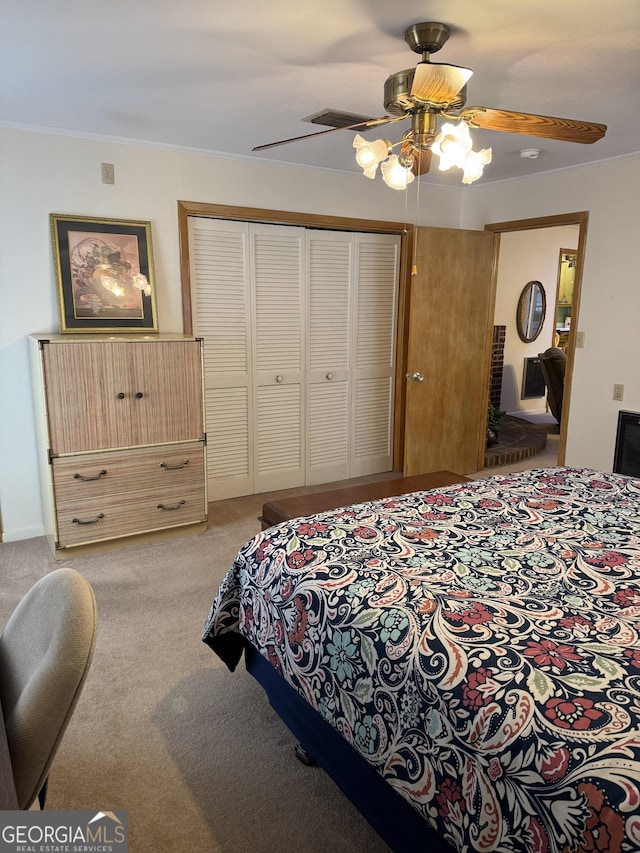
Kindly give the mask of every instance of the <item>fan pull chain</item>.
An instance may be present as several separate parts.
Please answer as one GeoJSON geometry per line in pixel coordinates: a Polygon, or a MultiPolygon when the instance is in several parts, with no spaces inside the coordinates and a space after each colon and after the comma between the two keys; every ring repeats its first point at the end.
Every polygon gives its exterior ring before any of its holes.
{"type": "Polygon", "coordinates": [[[407,234],[408,207],[408,206],[409,182],[405,186],[404,212],[404,233],[407,234]]]}
{"type": "Polygon", "coordinates": [[[418,176],[416,192],[416,207],[414,227],[413,238],[413,261],[411,275],[413,277],[418,275],[418,270],[416,261],[417,259],[417,239],[418,217],[419,208],[420,188],[420,177],[418,176]]]}

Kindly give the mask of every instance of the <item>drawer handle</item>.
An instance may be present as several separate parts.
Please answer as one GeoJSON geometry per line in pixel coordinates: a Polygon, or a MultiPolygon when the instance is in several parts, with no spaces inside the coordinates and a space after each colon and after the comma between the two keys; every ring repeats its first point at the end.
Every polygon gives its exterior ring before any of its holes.
{"type": "Polygon", "coordinates": [[[117,399],[121,400],[125,398],[125,394],[123,392],[119,392],[117,395],[117,399]]]}
{"type": "Polygon", "coordinates": [[[166,470],[177,470],[182,468],[188,465],[189,460],[185,459],[180,463],[176,465],[170,465],[166,463],[160,463],[160,467],[166,470]]]}
{"type": "Polygon", "coordinates": [[[72,523],[75,523],[81,525],[94,524],[98,522],[104,518],[104,513],[99,513],[94,519],[86,520],[81,520],[77,518],[72,518],[72,523]]]}
{"type": "Polygon", "coordinates": [[[176,510],[180,508],[185,504],[185,500],[183,499],[176,504],[171,506],[160,504],[157,505],[157,508],[165,511],[169,511],[176,510]]]}
{"type": "Polygon", "coordinates": [[[83,482],[95,481],[100,479],[107,474],[107,470],[103,468],[96,476],[90,477],[84,476],[78,473],[74,473],[73,477],[83,482]]]}
{"type": "Polygon", "coordinates": [[[143,398],[143,393],[141,392],[137,392],[135,395],[136,399],[140,399],[143,398]]]}

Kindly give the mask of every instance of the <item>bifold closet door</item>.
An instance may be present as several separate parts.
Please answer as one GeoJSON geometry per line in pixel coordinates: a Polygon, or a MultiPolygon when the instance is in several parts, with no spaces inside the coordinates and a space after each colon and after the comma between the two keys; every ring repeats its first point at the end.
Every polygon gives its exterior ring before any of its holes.
{"type": "Polygon", "coordinates": [[[395,358],[400,239],[397,235],[366,234],[309,230],[308,235],[308,317],[307,322],[308,364],[307,485],[393,470],[393,421],[395,358]]]}
{"type": "Polygon", "coordinates": [[[304,484],[304,454],[302,377],[304,370],[302,345],[304,229],[191,217],[189,223],[191,285],[195,335],[204,338],[205,387],[209,497],[214,500],[304,484]]]}
{"type": "Polygon", "coordinates": [[[394,410],[397,309],[400,254],[400,237],[396,235],[372,234],[355,234],[355,274],[354,301],[352,310],[351,405],[350,413],[352,442],[350,476],[355,477],[393,470],[393,414],[394,410]]]}
{"type": "Polygon", "coordinates": [[[191,288],[195,335],[204,339],[209,495],[212,500],[360,476],[392,470],[395,344],[400,238],[394,235],[360,234],[191,217],[189,221],[191,288]]]}
{"type": "Polygon", "coordinates": [[[249,228],[251,255],[250,261],[251,283],[254,304],[253,319],[255,341],[253,371],[255,422],[253,433],[254,451],[254,472],[253,491],[257,493],[305,485],[304,405],[303,386],[305,368],[304,359],[303,321],[305,309],[305,229],[283,226],[251,224],[249,228]]]}
{"type": "Polygon", "coordinates": [[[352,449],[350,422],[351,305],[354,280],[354,235],[347,232],[309,231],[308,236],[308,292],[307,337],[308,355],[307,410],[308,414],[306,482],[309,486],[350,477],[350,460],[352,449]]]}
{"type": "Polygon", "coordinates": [[[247,223],[193,217],[189,219],[191,286],[193,313],[193,334],[204,339],[204,370],[209,500],[214,500],[253,493],[253,445],[251,427],[253,420],[252,375],[253,352],[249,266],[249,239],[247,223]]]}

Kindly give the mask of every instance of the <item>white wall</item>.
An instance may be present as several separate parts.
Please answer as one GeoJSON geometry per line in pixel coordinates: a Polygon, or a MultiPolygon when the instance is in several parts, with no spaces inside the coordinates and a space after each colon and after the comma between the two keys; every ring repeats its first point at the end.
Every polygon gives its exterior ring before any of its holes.
{"type": "MultiPolygon", "coordinates": [[[[405,222],[405,195],[361,176],[297,167],[282,167],[122,143],[0,128],[0,425],[0,506],[4,536],[7,541],[43,534],[27,340],[31,331],[54,332],[58,329],[56,293],[48,218],[50,212],[148,220],[152,223],[160,331],[182,331],[176,200],[241,205],[405,222]],[[100,162],[115,163],[116,185],[100,183],[100,162]]],[[[640,155],[554,174],[457,190],[430,185],[422,191],[419,224],[480,229],[487,223],[590,210],[579,328],[586,332],[586,347],[576,352],[566,463],[611,470],[618,409],[640,410],[640,294],[638,266],[633,251],[640,228],[640,204],[636,193],[640,180],[640,155]],[[614,382],[626,385],[623,405],[611,400],[614,382]]]]}
{"type": "Polygon", "coordinates": [[[566,464],[612,470],[618,410],[640,411],[640,272],[635,250],[640,228],[640,153],[632,156],[552,174],[499,184],[472,187],[463,197],[461,227],[478,228],[486,224],[588,210],[589,218],[583,274],[579,329],[585,333],[585,348],[576,350],[568,429],[566,464]],[[614,383],[625,384],[624,403],[612,401],[614,383]]]}
{"type": "Polygon", "coordinates": [[[501,234],[496,291],[495,324],[506,326],[501,408],[512,414],[545,411],[546,397],[521,399],[524,365],[525,358],[534,357],[552,345],[555,328],[555,306],[560,248],[577,248],[579,228],[575,226],[559,226],[543,229],[509,232],[501,234]],[[531,343],[524,343],[518,335],[516,327],[516,316],[519,297],[524,286],[531,280],[541,281],[545,291],[547,304],[544,323],[539,337],[531,343]]]}
{"type": "MultiPolygon", "coordinates": [[[[160,332],[182,332],[182,319],[177,226],[177,200],[183,200],[405,222],[405,195],[388,189],[380,180],[370,181],[360,175],[297,167],[284,167],[136,145],[5,128],[0,128],[0,397],[3,406],[0,421],[0,507],[5,542],[43,534],[27,336],[33,332],[58,332],[58,313],[49,224],[50,212],[151,221],[160,332]],[[115,164],[116,185],[102,185],[100,178],[101,161],[115,164]]],[[[429,193],[422,191],[419,224],[459,228],[461,189],[429,187],[429,193]]],[[[414,204],[408,203],[409,218],[414,204]]]]}

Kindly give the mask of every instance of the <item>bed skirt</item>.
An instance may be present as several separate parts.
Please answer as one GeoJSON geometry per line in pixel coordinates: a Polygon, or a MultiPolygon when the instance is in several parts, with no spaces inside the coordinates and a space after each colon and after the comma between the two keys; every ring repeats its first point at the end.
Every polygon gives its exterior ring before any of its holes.
{"type": "Polygon", "coordinates": [[[298,694],[254,647],[247,643],[245,653],[246,670],[261,684],[271,705],[303,747],[326,772],[395,853],[414,853],[418,850],[428,850],[432,853],[453,853],[453,848],[436,834],[413,808],[385,782],[379,774],[309,705],[298,694]]]}

